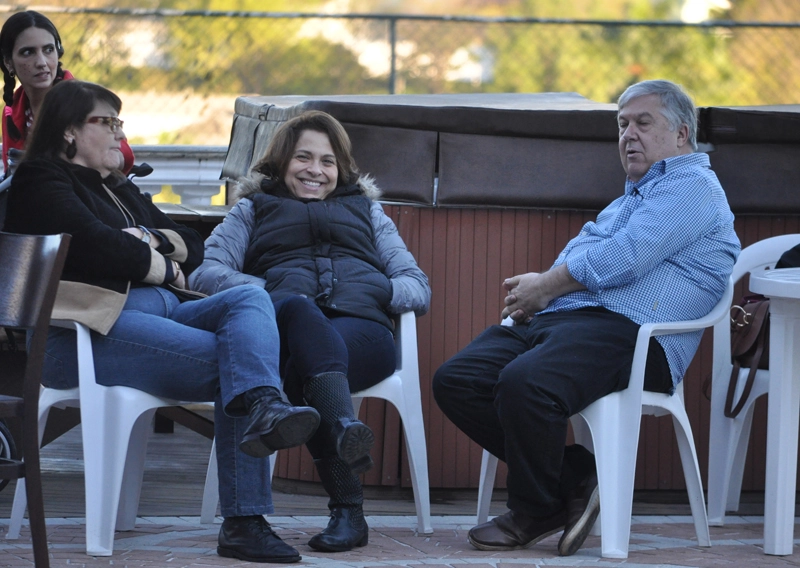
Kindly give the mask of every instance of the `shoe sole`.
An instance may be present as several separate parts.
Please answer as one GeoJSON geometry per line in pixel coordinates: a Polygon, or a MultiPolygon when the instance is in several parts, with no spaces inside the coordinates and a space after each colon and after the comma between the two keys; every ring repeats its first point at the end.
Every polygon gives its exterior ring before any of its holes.
{"type": "Polygon", "coordinates": [[[312,544],[313,539],[308,543],[309,547],[317,551],[324,552],[345,552],[353,549],[354,548],[367,546],[368,542],[368,535],[365,535],[363,539],[355,544],[351,547],[345,547],[333,546],[316,543],[312,544]]]}
{"type": "Polygon", "coordinates": [[[352,470],[358,473],[362,473],[371,467],[372,461],[369,454],[374,444],[374,434],[370,428],[363,423],[357,422],[351,424],[345,429],[338,447],[338,453],[340,458],[347,463],[352,470]]]}
{"type": "Polygon", "coordinates": [[[565,531],[558,544],[558,551],[560,556],[570,556],[576,553],[584,543],[591,529],[599,514],[600,508],[599,487],[595,487],[591,495],[584,513],[569,531],[565,531]]]}
{"type": "Polygon", "coordinates": [[[563,530],[563,526],[539,535],[530,541],[524,544],[512,546],[487,545],[474,540],[471,535],[468,535],[468,540],[476,549],[486,551],[509,551],[526,549],[536,544],[546,538],[563,530]]]}
{"type": "Polygon", "coordinates": [[[251,557],[235,550],[218,546],[217,549],[217,554],[222,557],[231,558],[257,563],[294,563],[298,562],[303,558],[299,554],[292,557],[251,557]]]}
{"type": "Polygon", "coordinates": [[[244,437],[239,447],[243,452],[253,457],[260,458],[266,457],[278,450],[299,446],[307,442],[316,431],[320,421],[318,413],[313,412],[304,412],[289,415],[275,425],[271,432],[264,434],[256,432],[244,437]]]}

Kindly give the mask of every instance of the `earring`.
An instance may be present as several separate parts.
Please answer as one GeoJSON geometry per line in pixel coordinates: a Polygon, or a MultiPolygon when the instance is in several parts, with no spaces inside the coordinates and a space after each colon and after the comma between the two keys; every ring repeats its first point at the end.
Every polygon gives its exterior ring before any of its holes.
{"type": "Polygon", "coordinates": [[[14,70],[12,69],[11,69],[8,71],[11,78],[13,79],[15,76],[14,70]]]}
{"type": "Polygon", "coordinates": [[[77,147],[75,139],[72,139],[68,145],[65,151],[66,156],[70,161],[76,156],[77,151],[77,147]]]}

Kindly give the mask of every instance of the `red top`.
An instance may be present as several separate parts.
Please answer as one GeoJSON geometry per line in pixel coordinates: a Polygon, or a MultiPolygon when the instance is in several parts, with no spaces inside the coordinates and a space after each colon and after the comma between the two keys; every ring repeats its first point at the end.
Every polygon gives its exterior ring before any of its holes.
{"type": "MultiPolygon", "coordinates": [[[[2,156],[4,171],[8,171],[8,149],[13,148],[22,150],[27,137],[27,121],[26,112],[30,107],[29,100],[24,90],[21,86],[15,91],[12,106],[4,106],[2,117],[2,156]],[[15,137],[16,133],[21,133],[21,137],[15,137]],[[16,132],[11,127],[11,123],[16,128],[16,132]]],[[[123,172],[127,175],[134,163],[134,154],[126,139],[122,139],[120,148],[124,158],[123,172]]],[[[65,69],[63,80],[75,79],[73,75],[65,69]]]]}

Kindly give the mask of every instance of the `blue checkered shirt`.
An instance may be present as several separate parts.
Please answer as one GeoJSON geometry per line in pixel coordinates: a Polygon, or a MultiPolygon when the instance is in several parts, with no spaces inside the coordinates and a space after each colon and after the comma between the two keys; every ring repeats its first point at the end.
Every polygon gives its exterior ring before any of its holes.
{"type": "MultiPolygon", "coordinates": [[[[741,247],[733,227],[733,217],[724,192],[704,153],[695,153],[666,159],[653,164],[647,174],[636,183],[627,180],[624,194],[599,213],[596,221],[587,223],[560,254],[553,266],[565,263],[571,275],[588,289],[570,293],[553,300],[543,312],[569,311],[592,306],[600,306],[629,318],[639,325],[652,322],[692,320],[706,315],[720,299],[741,247]]],[[[666,354],[675,386],[682,379],[703,335],[701,331],[657,337],[666,354]]]]}

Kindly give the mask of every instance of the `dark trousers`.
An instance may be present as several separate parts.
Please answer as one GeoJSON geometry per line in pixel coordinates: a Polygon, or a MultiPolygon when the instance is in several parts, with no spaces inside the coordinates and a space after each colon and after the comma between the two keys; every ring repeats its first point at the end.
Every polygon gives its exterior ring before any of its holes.
{"type": "MultiPolygon", "coordinates": [[[[605,395],[627,387],[639,325],[623,316],[601,308],[589,308],[570,312],[550,313],[535,317],[529,324],[517,326],[491,326],[440,368],[433,378],[433,393],[438,404],[446,416],[473,440],[508,465],[508,509],[534,516],[549,516],[563,508],[565,498],[594,468],[594,457],[583,447],[574,445],[565,449],[569,417],[605,395]]],[[[650,344],[645,381],[646,390],[668,392],[673,384],[662,347],[653,339],[650,344]]]]}
{"type": "MultiPolygon", "coordinates": [[[[311,377],[330,372],[347,374],[350,392],[356,392],[376,384],[394,372],[396,361],[395,345],[392,333],[387,327],[377,322],[362,318],[341,316],[328,318],[312,300],[300,295],[285,298],[275,303],[276,320],[280,338],[280,367],[286,395],[294,405],[304,404],[303,393],[303,383],[311,377]]],[[[324,437],[315,435],[306,445],[315,459],[323,455],[324,437]]]]}

